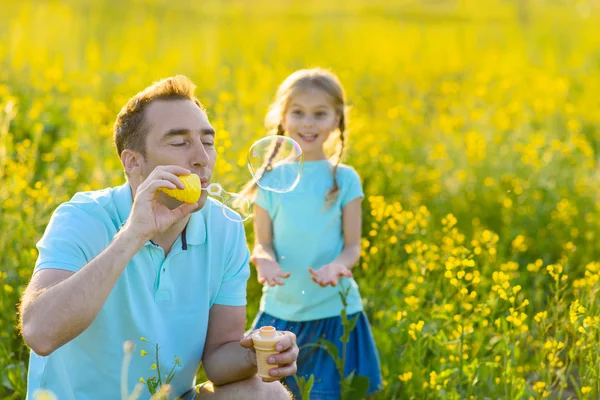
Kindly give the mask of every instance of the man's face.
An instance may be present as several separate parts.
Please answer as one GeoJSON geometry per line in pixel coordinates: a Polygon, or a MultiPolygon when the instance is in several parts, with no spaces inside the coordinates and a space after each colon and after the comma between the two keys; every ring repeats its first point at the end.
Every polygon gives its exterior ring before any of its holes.
{"type": "MultiPolygon", "coordinates": [[[[200,177],[203,189],[207,187],[211,177],[216,160],[215,133],[205,113],[191,100],[179,99],[175,100],[155,100],[145,110],[144,118],[148,128],[146,140],[146,157],[140,160],[141,182],[159,165],[175,165],[186,168],[200,177]]],[[[180,205],[180,202],[160,192],[159,200],[170,208],[174,208],[180,205]]],[[[203,190],[196,211],[204,206],[207,196],[207,191],[203,190]]]]}

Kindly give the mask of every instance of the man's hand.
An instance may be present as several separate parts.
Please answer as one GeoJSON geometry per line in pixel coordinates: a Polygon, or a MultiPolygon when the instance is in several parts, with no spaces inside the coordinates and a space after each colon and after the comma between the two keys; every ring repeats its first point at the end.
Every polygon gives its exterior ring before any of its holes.
{"type": "Polygon", "coordinates": [[[172,189],[179,188],[183,190],[184,186],[178,176],[191,173],[187,169],[177,166],[157,166],[143,182],[139,186],[136,191],[131,214],[127,222],[127,228],[135,232],[144,241],[150,240],[154,236],[163,232],[173,225],[174,223],[187,216],[196,209],[197,204],[183,204],[172,210],[157,200],[157,191],[161,188],[167,188],[172,189]]]}
{"type": "Polygon", "coordinates": [[[316,271],[309,267],[309,271],[311,275],[311,279],[322,287],[326,287],[328,285],[335,287],[342,276],[345,276],[349,278],[352,277],[352,272],[347,268],[341,264],[334,263],[330,263],[316,271]]]}
{"type": "MultiPolygon", "coordinates": [[[[276,344],[276,350],[280,353],[271,356],[267,359],[267,363],[278,367],[270,369],[269,372],[273,379],[263,378],[263,381],[268,382],[275,381],[285,377],[294,375],[297,370],[297,366],[296,362],[299,354],[299,349],[296,343],[296,336],[294,333],[287,331],[282,331],[284,337],[276,344]]],[[[240,345],[251,350],[254,363],[256,363],[255,351],[251,337],[257,330],[254,330],[248,334],[245,338],[240,341],[240,345]]]]}
{"type": "Polygon", "coordinates": [[[263,256],[252,256],[250,260],[253,264],[254,263],[257,269],[258,281],[260,284],[264,284],[266,282],[271,286],[280,285],[284,285],[283,279],[287,278],[292,274],[288,273],[284,273],[279,264],[267,255],[263,256]]]}

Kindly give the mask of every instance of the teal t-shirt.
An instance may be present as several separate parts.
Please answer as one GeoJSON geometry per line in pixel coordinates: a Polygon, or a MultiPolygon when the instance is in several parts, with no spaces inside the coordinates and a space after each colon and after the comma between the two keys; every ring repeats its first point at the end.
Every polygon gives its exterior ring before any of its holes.
{"type": "MultiPolygon", "coordinates": [[[[210,198],[202,209],[192,214],[185,230],[176,241],[166,258],[162,249],[149,241],[131,260],[113,288],[106,302],[92,324],[76,338],[45,357],[31,351],[28,375],[28,399],[39,388],[52,390],[59,400],[120,399],[121,367],[124,353],[122,344],[129,339],[136,345],[130,364],[127,383],[129,394],[139,381],[156,375],[157,371],[150,368],[155,362],[155,343],[159,345],[161,374],[164,378],[172,368],[175,355],[181,360],[181,367],[175,367],[175,377],[171,383],[174,395],[180,395],[194,387],[196,372],[202,358],[208,326],[209,312],[212,305],[246,306],[246,283],[249,276],[249,256],[243,225],[227,219],[222,212],[221,204],[210,198]],[[142,357],[142,349],[149,354],[142,357]]],[[[93,192],[79,193],[56,209],[42,238],[38,243],[39,255],[35,270],[52,268],[76,272],[107,247],[128,218],[132,208],[132,197],[130,185],[126,184],[119,187],[93,192]]],[[[141,399],[150,399],[149,390],[145,387],[141,399]]]]}
{"type": "Polygon", "coordinates": [[[284,279],[285,285],[271,287],[265,283],[260,306],[261,310],[277,318],[289,321],[305,321],[321,319],[340,315],[343,306],[339,294],[342,288],[350,287],[347,311],[352,314],[363,309],[358,287],[354,279],[343,277],[336,287],[327,286],[323,288],[312,281],[308,268],[319,269],[331,262],[342,252],[344,245],[342,222],[342,208],[351,201],[364,196],[359,176],[353,168],[343,164],[338,165],[337,180],[340,190],[335,202],[325,210],[325,198],[333,183],[333,167],[329,160],[304,162],[301,179],[292,191],[285,193],[277,193],[260,189],[255,202],[259,206],[267,211],[272,221],[273,245],[280,265],[284,272],[291,272],[291,277],[284,279]]]}

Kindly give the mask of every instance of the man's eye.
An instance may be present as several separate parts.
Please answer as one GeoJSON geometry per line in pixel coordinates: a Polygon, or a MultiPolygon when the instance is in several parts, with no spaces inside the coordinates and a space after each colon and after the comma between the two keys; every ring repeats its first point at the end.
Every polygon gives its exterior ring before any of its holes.
{"type": "Polygon", "coordinates": [[[213,146],[216,144],[213,142],[204,142],[202,143],[206,146],[213,146]]]}
{"type": "Polygon", "coordinates": [[[182,142],[178,143],[175,143],[171,144],[172,146],[177,147],[182,147],[186,145],[186,142],[182,142]]]}

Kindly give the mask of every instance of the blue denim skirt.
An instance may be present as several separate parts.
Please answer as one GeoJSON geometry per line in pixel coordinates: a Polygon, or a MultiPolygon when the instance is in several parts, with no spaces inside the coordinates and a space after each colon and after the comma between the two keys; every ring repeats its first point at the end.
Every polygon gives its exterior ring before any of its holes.
{"type": "MultiPolygon", "coordinates": [[[[297,337],[297,344],[300,350],[297,362],[297,376],[309,379],[311,374],[314,374],[314,384],[310,393],[310,400],[339,400],[341,395],[340,377],[333,359],[329,353],[321,348],[314,346],[321,337],[335,344],[341,358],[342,352],[342,343],[340,339],[343,334],[343,327],[340,316],[316,320],[298,322],[282,320],[260,311],[253,323],[253,330],[263,326],[273,326],[278,330],[285,330],[293,332],[297,337]]],[[[366,314],[362,312],[349,315],[348,320],[359,314],[355,329],[351,333],[346,351],[346,358],[344,374],[348,376],[352,371],[356,375],[366,376],[369,380],[369,395],[381,391],[383,387],[378,353],[366,314]]],[[[301,394],[293,376],[283,379],[283,383],[293,394],[295,399],[301,399],[301,394]]]]}

